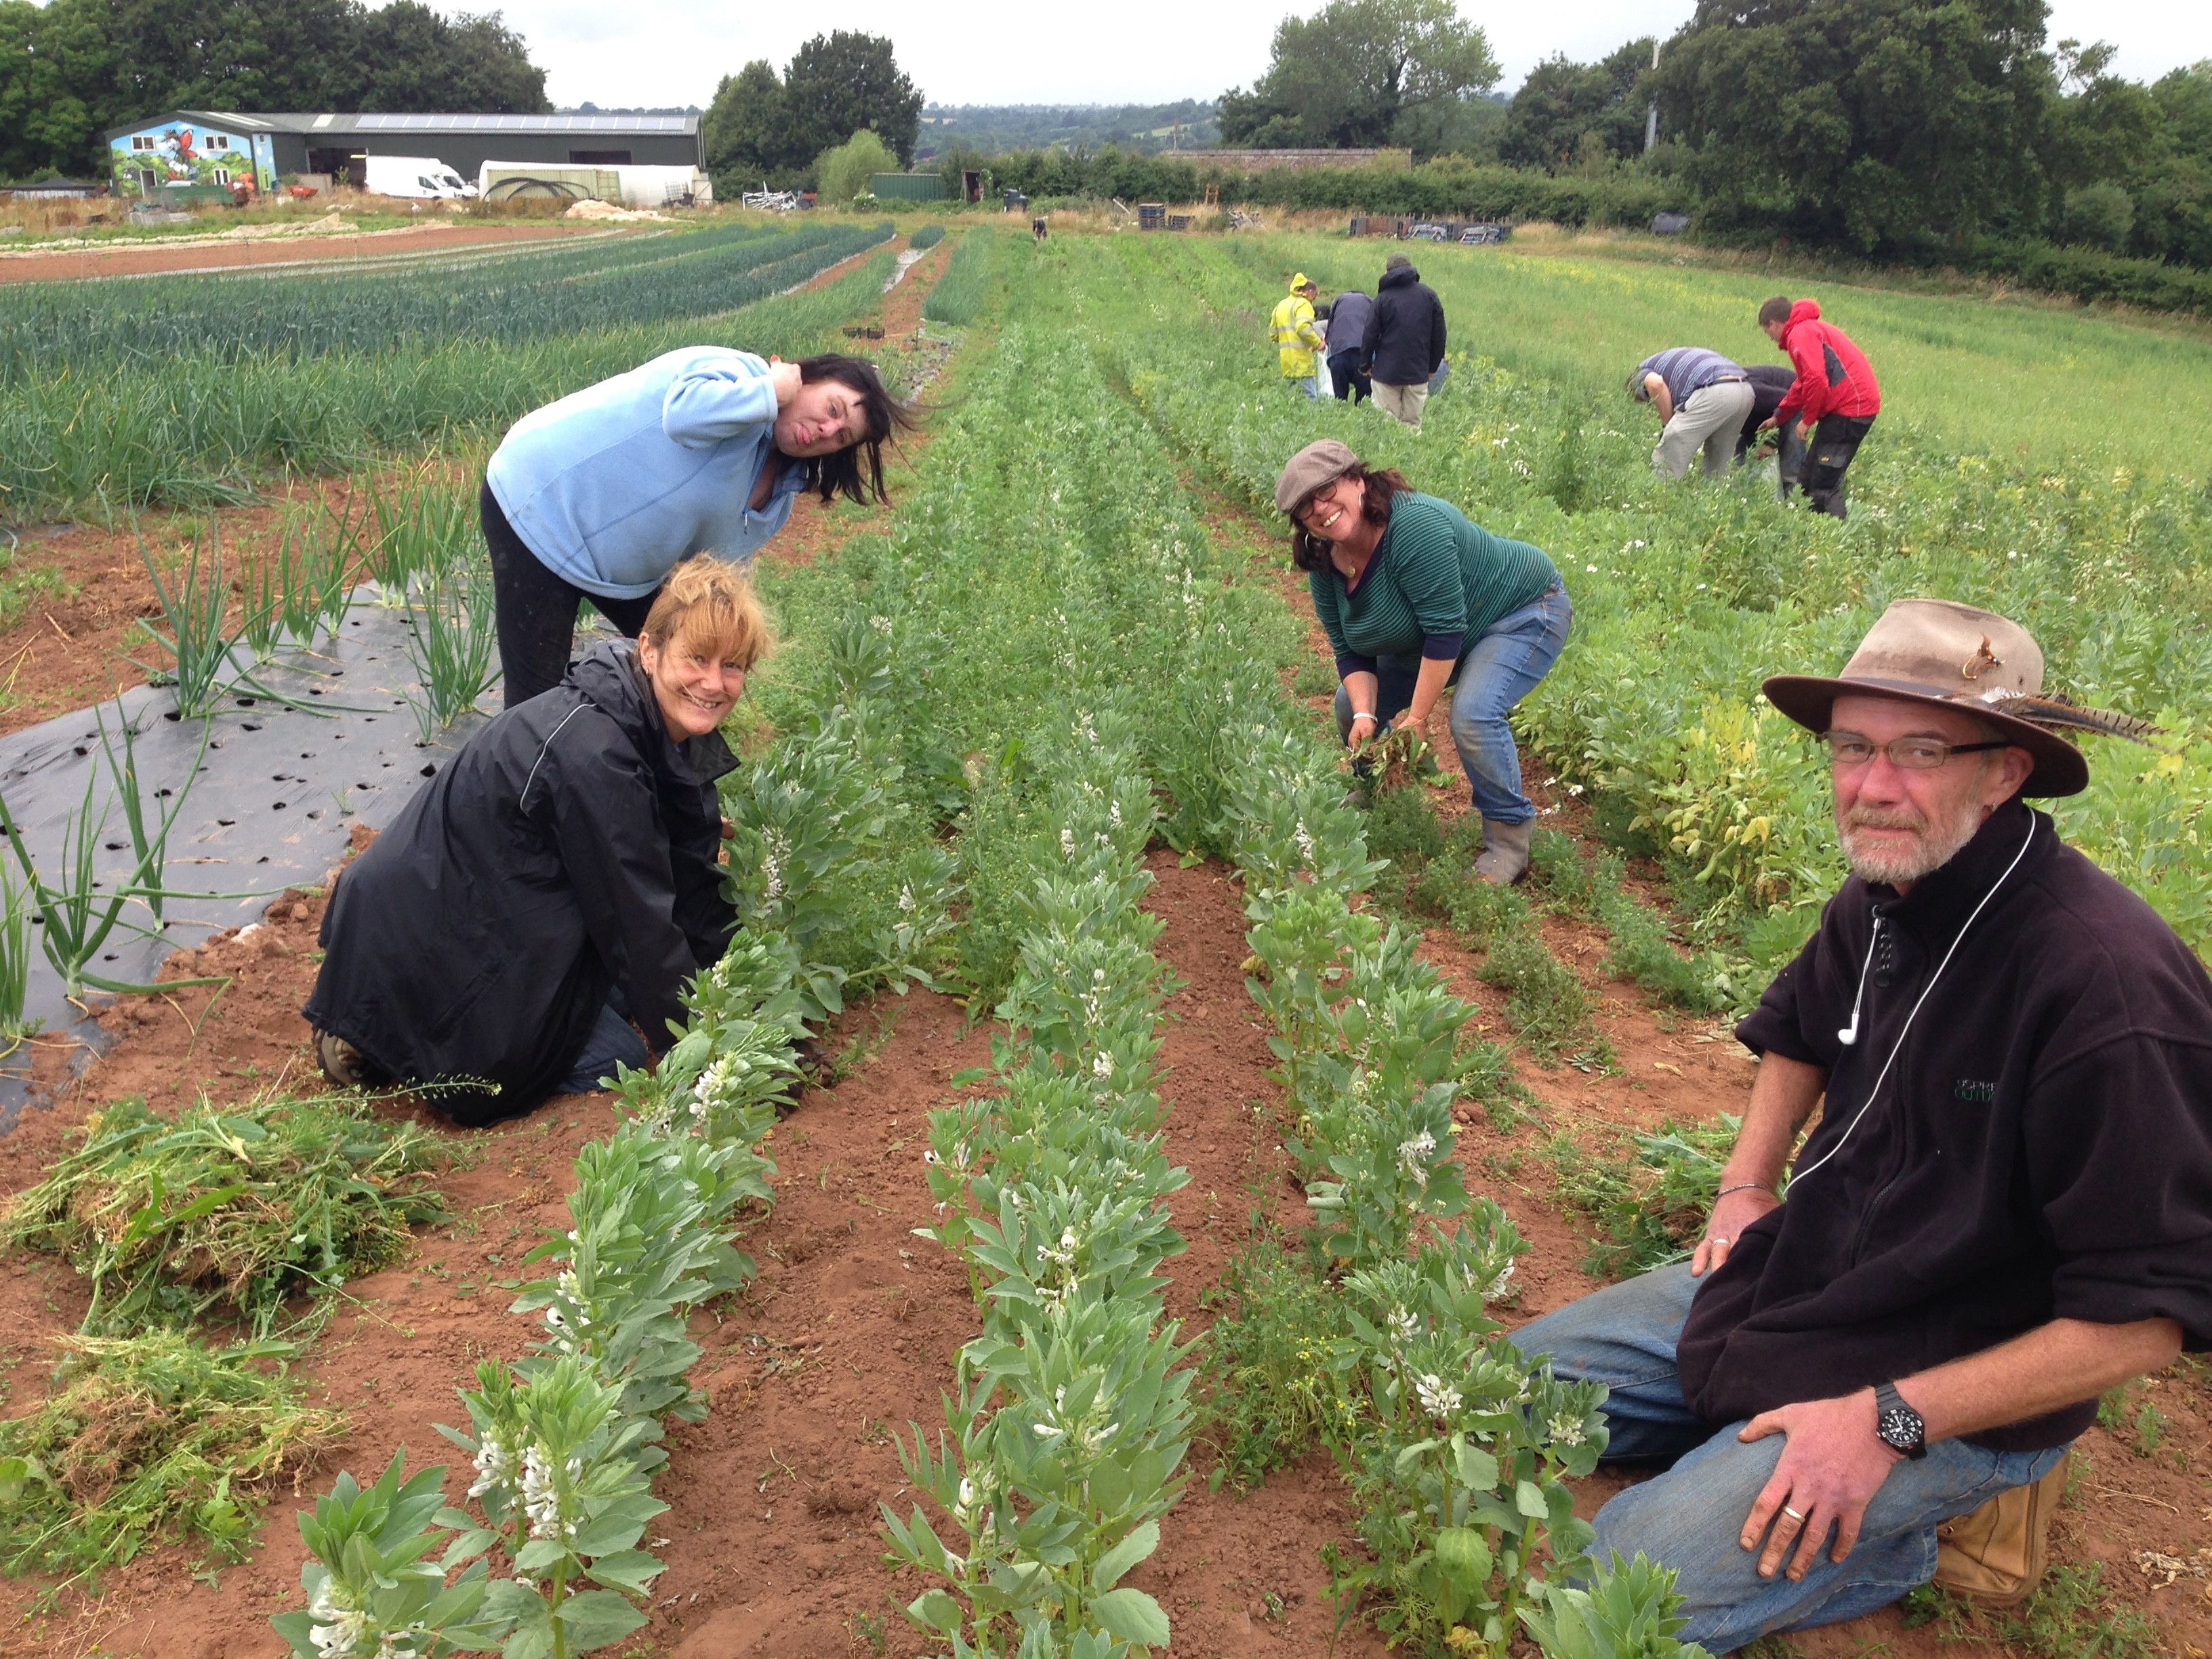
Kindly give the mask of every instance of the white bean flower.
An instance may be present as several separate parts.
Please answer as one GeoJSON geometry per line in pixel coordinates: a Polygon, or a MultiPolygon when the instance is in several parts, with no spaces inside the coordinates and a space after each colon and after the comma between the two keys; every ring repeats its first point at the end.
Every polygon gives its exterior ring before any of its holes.
{"type": "Polygon", "coordinates": [[[1425,1163],[1435,1152],[1437,1145],[1432,1133],[1424,1128],[1409,1139],[1401,1143],[1397,1150],[1398,1161],[1407,1174],[1425,1180],[1425,1163]]]}
{"type": "Polygon", "coordinates": [[[496,1435],[488,1432],[481,1437],[474,1460],[477,1475],[468,1489],[467,1497],[479,1498],[498,1487],[512,1484],[515,1474],[512,1452],[496,1435]]]}
{"type": "Polygon", "coordinates": [[[1435,1374],[1424,1374],[1416,1379],[1416,1394],[1422,1408],[1440,1423],[1448,1423],[1462,1407],[1464,1401],[1460,1390],[1444,1382],[1435,1374]]]}
{"type": "Polygon", "coordinates": [[[327,1579],[312,1600],[310,1639],[319,1653],[329,1659],[351,1655],[368,1628],[368,1614],[362,1610],[343,1607],[337,1602],[327,1579]]]}

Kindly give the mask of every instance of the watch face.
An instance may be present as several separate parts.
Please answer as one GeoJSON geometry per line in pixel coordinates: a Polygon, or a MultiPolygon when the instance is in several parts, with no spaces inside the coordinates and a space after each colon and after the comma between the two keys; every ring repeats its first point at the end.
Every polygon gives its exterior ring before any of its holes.
{"type": "Polygon", "coordinates": [[[1894,1448],[1905,1450],[1917,1443],[1924,1431],[1920,1419],[1907,1408],[1890,1407],[1879,1414],[1877,1429],[1881,1437],[1894,1448]]]}

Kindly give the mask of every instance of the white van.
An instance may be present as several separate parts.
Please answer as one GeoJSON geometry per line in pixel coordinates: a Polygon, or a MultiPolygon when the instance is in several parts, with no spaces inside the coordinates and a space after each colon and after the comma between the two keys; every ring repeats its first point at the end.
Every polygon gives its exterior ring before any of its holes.
{"type": "Polygon", "coordinates": [[[364,187],[368,192],[398,198],[428,200],[472,198],[478,194],[476,187],[464,180],[455,171],[436,158],[371,155],[365,158],[364,187]]]}

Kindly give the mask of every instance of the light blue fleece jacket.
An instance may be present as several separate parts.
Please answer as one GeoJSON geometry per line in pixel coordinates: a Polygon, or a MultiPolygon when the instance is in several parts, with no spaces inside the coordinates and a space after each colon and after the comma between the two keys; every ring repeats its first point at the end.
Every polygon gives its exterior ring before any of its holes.
{"type": "Polygon", "coordinates": [[[700,551],[742,565],[786,523],[805,474],[802,464],[786,464],[765,506],[757,512],[748,505],[761,471],[770,462],[777,406],[767,362],[752,354],[716,346],[681,348],[533,411],[513,426],[489,463],[486,480],[517,535],[549,569],[586,592],[619,599],[652,594],[677,562],[700,551]]]}

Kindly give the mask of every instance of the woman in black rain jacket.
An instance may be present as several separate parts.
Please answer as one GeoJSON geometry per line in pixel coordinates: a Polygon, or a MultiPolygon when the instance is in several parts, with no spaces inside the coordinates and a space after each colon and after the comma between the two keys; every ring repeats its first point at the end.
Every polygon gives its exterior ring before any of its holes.
{"type": "Polygon", "coordinates": [[[635,641],[594,645],[556,687],[498,715],[474,736],[337,881],[320,930],[325,957],[305,1012],[325,1070],[338,1083],[418,1087],[462,1124],[477,1126],[529,1111],[551,1092],[591,1089],[620,1061],[641,1066],[684,1013],[679,995],[690,976],[720,959],[734,930],[734,911],[720,889],[721,820],[715,781],[737,763],[717,731],[769,642],[766,623],[744,575],[704,555],[677,568],[635,641]]]}

